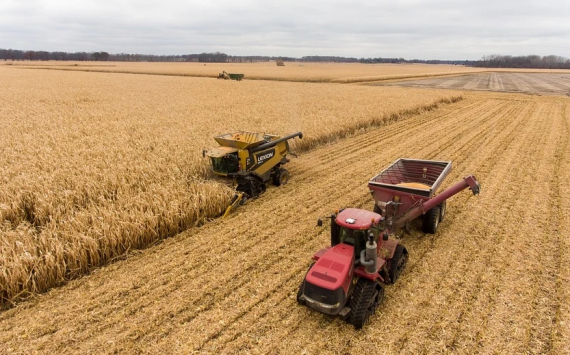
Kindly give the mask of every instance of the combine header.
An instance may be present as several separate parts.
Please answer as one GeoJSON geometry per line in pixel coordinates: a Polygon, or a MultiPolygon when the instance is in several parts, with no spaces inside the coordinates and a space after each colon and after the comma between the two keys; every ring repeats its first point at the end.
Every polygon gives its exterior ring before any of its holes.
{"type": "Polygon", "coordinates": [[[238,192],[231,205],[227,210],[225,216],[229,213],[234,206],[242,202],[243,198],[256,197],[266,191],[266,184],[270,181],[277,186],[286,184],[289,179],[289,172],[281,167],[289,161],[286,155],[290,153],[288,140],[298,137],[302,140],[303,134],[299,132],[283,137],[261,133],[243,132],[238,132],[221,135],[214,138],[220,146],[203,152],[203,156],[210,158],[213,172],[217,175],[235,179],[238,192]]]}
{"type": "MultiPolygon", "coordinates": [[[[445,213],[445,200],[468,187],[475,195],[479,193],[480,186],[475,177],[469,176],[438,195],[433,195],[451,169],[451,162],[399,159],[386,169],[370,180],[368,186],[375,200],[374,212],[351,208],[341,210],[330,216],[331,246],[320,250],[312,256],[314,261],[307,273],[299,289],[297,296],[297,302],[323,313],[340,317],[352,324],[358,329],[362,328],[381,302],[384,294],[383,284],[393,284],[406,266],[409,252],[394,237],[396,230],[423,214],[424,230],[434,234],[445,213]]],[[[322,226],[320,218],[317,225],[322,226]]]]}

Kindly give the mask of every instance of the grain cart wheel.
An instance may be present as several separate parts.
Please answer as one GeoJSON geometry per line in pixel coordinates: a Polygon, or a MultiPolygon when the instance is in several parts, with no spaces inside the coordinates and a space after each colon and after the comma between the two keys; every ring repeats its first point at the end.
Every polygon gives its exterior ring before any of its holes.
{"type": "Polygon", "coordinates": [[[440,216],[440,210],[438,206],[434,207],[424,214],[422,224],[422,229],[424,233],[426,233],[435,234],[437,230],[439,224],[440,216]]]}
{"type": "Polygon", "coordinates": [[[289,174],[287,170],[285,169],[279,169],[278,173],[274,176],[273,182],[275,186],[286,185],[289,179],[289,174]]]}
{"type": "Polygon", "coordinates": [[[441,223],[444,219],[446,212],[446,201],[441,202],[438,206],[440,209],[439,222],[441,223]]]}
{"type": "Polygon", "coordinates": [[[369,318],[375,311],[384,296],[384,290],[379,283],[368,279],[360,278],[357,283],[348,306],[351,310],[348,321],[353,324],[356,329],[360,329],[368,322],[369,318]]]}
{"type": "Polygon", "coordinates": [[[402,244],[398,244],[395,251],[390,263],[389,274],[390,279],[392,284],[394,284],[404,269],[407,263],[408,259],[408,253],[406,249],[402,244]]]}

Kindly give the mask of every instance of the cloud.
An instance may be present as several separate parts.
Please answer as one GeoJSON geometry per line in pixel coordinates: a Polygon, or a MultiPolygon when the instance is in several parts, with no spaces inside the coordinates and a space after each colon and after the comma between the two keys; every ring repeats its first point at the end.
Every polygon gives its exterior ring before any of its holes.
{"type": "Polygon", "coordinates": [[[287,56],[328,55],[363,57],[396,57],[428,59],[478,59],[492,53],[518,55],[529,54],[570,56],[570,7],[560,0],[547,2],[530,0],[512,1],[417,0],[385,1],[306,1],[290,0],[279,4],[257,0],[229,1],[133,1],[129,0],[103,1],[33,0],[24,2],[11,0],[4,0],[0,5],[0,48],[29,49],[55,51],[104,51],[115,53],[180,54],[221,51],[234,55],[283,55],[287,56]]]}

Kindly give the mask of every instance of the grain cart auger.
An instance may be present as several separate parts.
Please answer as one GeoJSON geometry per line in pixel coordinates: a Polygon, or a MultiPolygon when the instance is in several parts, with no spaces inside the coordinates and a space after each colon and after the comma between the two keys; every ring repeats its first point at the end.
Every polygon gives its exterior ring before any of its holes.
{"type": "MultiPolygon", "coordinates": [[[[319,250],[313,257],[313,261],[297,293],[297,302],[325,314],[339,316],[360,330],[375,311],[382,300],[384,293],[383,284],[394,284],[405,268],[408,258],[408,251],[394,236],[397,229],[422,214],[431,216],[427,223],[431,227],[443,216],[441,206],[446,199],[469,187],[475,195],[479,193],[480,185],[473,176],[468,176],[458,183],[434,197],[433,194],[451,169],[451,162],[441,162],[401,159],[369,181],[369,186],[376,200],[374,212],[352,208],[348,208],[338,211],[330,216],[330,226],[331,246],[319,250]]],[[[322,226],[320,218],[317,225],[322,226]]]]}
{"type": "Polygon", "coordinates": [[[235,179],[237,192],[232,202],[226,211],[225,216],[230,212],[232,208],[243,202],[244,198],[256,197],[266,191],[266,184],[270,181],[277,186],[286,184],[289,179],[289,172],[281,166],[289,162],[287,156],[290,152],[288,140],[298,137],[302,139],[302,131],[282,137],[262,133],[238,132],[221,135],[214,138],[220,146],[203,152],[203,156],[210,158],[213,172],[217,175],[235,179]]]}

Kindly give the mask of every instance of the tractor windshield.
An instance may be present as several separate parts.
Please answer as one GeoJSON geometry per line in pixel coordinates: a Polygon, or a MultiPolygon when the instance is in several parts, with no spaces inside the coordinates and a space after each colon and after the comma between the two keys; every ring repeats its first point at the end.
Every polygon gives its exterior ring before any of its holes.
{"type": "Polygon", "coordinates": [[[222,157],[211,157],[212,165],[214,172],[222,174],[237,173],[239,169],[239,165],[237,153],[232,153],[222,157]]]}
{"type": "Polygon", "coordinates": [[[366,241],[367,235],[366,230],[358,230],[350,229],[345,227],[341,227],[339,232],[340,242],[354,246],[356,255],[360,255],[360,251],[364,249],[366,241]]]}

